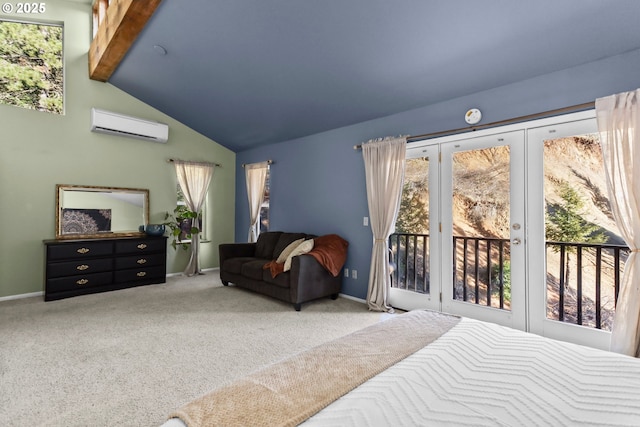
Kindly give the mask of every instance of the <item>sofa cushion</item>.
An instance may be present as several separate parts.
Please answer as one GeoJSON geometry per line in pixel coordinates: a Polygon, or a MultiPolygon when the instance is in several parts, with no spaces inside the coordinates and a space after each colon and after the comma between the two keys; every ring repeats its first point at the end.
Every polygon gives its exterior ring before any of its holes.
{"type": "Polygon", "coordinates": [[[267,259],[257,259],[253,258],[255,259],[249,261],[242,264],[241,268],[241,272],[242,276],[259,281],[263,280],[263,266],[270,261],[267,259]]]}
{"type": "Polygon", "coordinates": [[[272,259],[278,259],[284,249],[288,247],[294,241],[307,238],[307,235],[303,233],[287,233],[285,232],[280,235],[276,244],[272,255],[272,259]]]}
{"type": "Polygon", "coordinates": [[[273,254],[276,244],[283,233],[281,232],[265,232],[260,234],[256,243],[256,247],[255,256],[258,258],[267,259],[269,260],[274,259],[273,254]]]}
{"type": "Polygon", "coordinates": [[[241,269],[243,264],[252,261],[256,259],[253,257],[234,257],[236,258],[231,258],[224,261],[222,268],[223,271],[236,274],[241,274],[241,269]]]}

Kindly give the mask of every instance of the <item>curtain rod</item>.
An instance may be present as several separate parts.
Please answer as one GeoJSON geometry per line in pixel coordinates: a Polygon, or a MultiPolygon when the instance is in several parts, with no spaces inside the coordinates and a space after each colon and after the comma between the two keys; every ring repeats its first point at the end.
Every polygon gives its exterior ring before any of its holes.
{"type": "MultiPolygon", "coordinates": [[[[266,164],[270,165],[274,163],[274,161],[270,159],[270,160],[265,161],[264,163],[268,163],[266,164]]],[[[250,164],[243,163],[242,166],[243,168],[250,164]]],[[[259,165],[259,163],[263,163],[264,162],[257,162],[259,165]]]]}
{"type": "MultiPolygon", "coordinates": [[[[407,142],[411,142],[445,136],[454,135],[467,132],[480,130],[500,126],[528,121],[538,119],[564,114],[587,110],[595,107],[595,101],[585,103],[576,105],[523,116],[489,123],[477,126],[461,128],[412,136],[407,136],[407,142]]],[[[362,144],[352,146],[355,151],[362,147],[362,144]]]]}
{"type": "MultiPolygon", "coordinates": [[[[217,167],[221,167],[221,164],[208,162],[186,161],[190,163],[201,164],[210,164],[217,167]]],[[[168,160],[167,158],[167,163],[172,163],[176,161],[180,161],[181,160],[170,158],[168,160]]]]}

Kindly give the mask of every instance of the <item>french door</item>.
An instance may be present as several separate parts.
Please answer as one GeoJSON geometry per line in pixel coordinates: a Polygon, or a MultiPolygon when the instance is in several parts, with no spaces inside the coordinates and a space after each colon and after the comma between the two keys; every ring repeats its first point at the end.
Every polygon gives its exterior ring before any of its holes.
{"type": "Polygon", "coordinates": [[[413,144],[407,151],[407,165],[401,210],[396,227],[396,234],[391,236],[391,249],[396,258],[392,261],[402,273],[393,275],[390,302],[393,306],[404,309],[430,308],[490,321],[522,329],[526,329],[524,271],[525,222],[524,213],[524,132],[519,130],[473,138],[462,136],[442,139],[437,143],[413,144]]]}
{"type": "Polygon", "coordinates": [[[582,118],[583,114],[563,123],[544,124],[527,130],[528,186],[528,204],[527,213],[531,231],[528,243],[529,258],[528,279],[530,285],[530,331],[545,336],[599,348],[608,349],[619,281],[629,252],[613,219],[608,201],[596,122],[596,118],[582,118]],[[561,218],[565,230],[559,229],[557,215],[561,218]]]}
{"type": "Polygon", "coordinates": [[[397,270],[392,275],[392,286],[388,300],[392,306],[408,310],[423,308],[440,311],[440,254],[439,212],[440,182],[439,145],[414,146],[408,149],[406,156],[405,185],[403,191],[402,204],[405,215],[401,213],[396,224],[397,233],[391,236],[390,243],[393,257],[392,261],[397,270]]]}
{"type": "Polygon", "coordinates": [[[428,308],[493,322],[550,337],[608,349],[611,321],[615,308],[619,280],[628,254],[610,214],[598,153],[597,128],[593,110],[471,133],[411,143],[407,151],[407,170],[400,217],[390,243],[397,269],[394,273],[390,301],[393,306],[404,309],[428,308]],[[565,235],[567,231],[553,229],[572,213],[584,235],[565,235]]]}
{"type": "Polygon", "coordinates": [[[449,141],[441,144],[441,175],[442,271],[446,272],[442,277],[442,311],[449,312],[492,322],[526,330],[525,265],[525,173],[524,131],[518,130],[485,136],[449,141]]]}

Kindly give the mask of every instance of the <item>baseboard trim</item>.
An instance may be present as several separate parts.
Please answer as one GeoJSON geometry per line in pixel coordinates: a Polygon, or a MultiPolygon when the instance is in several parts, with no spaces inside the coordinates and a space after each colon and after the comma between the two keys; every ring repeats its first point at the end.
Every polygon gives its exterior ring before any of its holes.
{"type": "Polygon", "coordinates": [[[365,304],[366,304],[366,300],[364,299],[359,298],[341,293],[338,295],[341,297],[365,304]]]}
{"type": "MultiPolygon", "coordinates": [[[[176,273],[167,273],[166,277],[171,277],[182,276],[183,274],[183,272],[178,272],[176,273]]],[[[218,271],[219,269],[219,267],[215,267],[213,268],[209,268],[203,269],[200,271],[205,272],[218,271]]]]}
{"type": "MultiPolygon", "coordinates": [[[[20,299],[41,296],[45,295],[43,291],[39,291],[41,292],[36,292],[23,294],[13,295],[4,297],[0,297],[0,302],[4,301],[20,299]]],[[[366,304],[366,300],[349,295],[344,294],[340,292],[339,296],[348,299],[364,304],[366,304]]],[[[165,277],[174,277],[183,275],[182,271],[177,273],[167,273],[165,277]]],[[[219,271],[219,267],[212,268],[202,269],[203,272],[219,271]]]]}
{"type": "Polygon", "coordinates": [[[41,296],[45,295],[44,294],[43,290],[39,292],[28,293],[1,297],[0,298],[0,302],[5,301],[21,299],[33,297],[41,296]]]}
{"type": "MultiPolygon", "coordinates": [[[[0,297],[0,302],[28,298],[42,296],[44,295],[44,291],[39,291],[41,292],[36,292],[21,294],[0,297]]],[[[179,272],[177,273],[167,273],[165,277],[171,277],[180,276],[184,273],[179,272]]],[[[213,268],[202,269],[203,272],[208,272],[215,271],[219,270],[218,266],[213,268]]]]}

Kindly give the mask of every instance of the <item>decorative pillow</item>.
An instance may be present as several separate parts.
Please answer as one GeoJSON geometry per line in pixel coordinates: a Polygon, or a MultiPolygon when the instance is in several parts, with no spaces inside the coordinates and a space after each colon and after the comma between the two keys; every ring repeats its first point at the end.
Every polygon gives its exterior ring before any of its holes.
{"type": "Polygon", "coordinates": [[[305,233],[301,233],[283,232],[278,239],[274,247],[272,255],[270,258],[274,260],[278,258],[282,251],[292,242],[296,240],[302,239],[306,239],[309,237],[305,233]]]}
{"type": "Polygon", "coordinates": [[[285,260],[284,269],[285,272],[291,269],[292,258],[299,255],[305,254],[312,250],[314,245],[314,239],[310,239],[305,241],[304,241],[295,248],[285,260]]]}
{"type": "Polygon", "coordinates": [[[305,240],[303,237],[299,239],[292,242],[284,248],[278,257],[276,261],[276,263],[284,263],[293,250],[305,240]]]}

